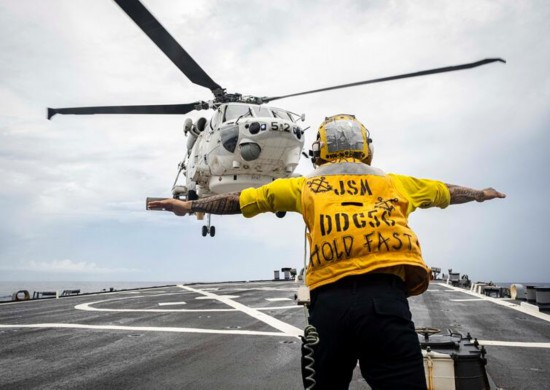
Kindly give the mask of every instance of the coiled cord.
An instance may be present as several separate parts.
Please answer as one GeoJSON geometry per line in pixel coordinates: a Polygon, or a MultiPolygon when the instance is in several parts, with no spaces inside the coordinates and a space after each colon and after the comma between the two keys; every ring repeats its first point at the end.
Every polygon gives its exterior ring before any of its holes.
{"type": "MultiPolygon", "coordinates": [[[[304,307],[305,320],[307,325],[304,330],[304,336],[301,336],[302,342],[302,373],[304,386],[306,390],[310,390],[314,388],[316,384],[316,382],[314,378],[316,373],[314,367],[315,362],[314,355],[314,351],[313,347],[319,343],[319,335],[316,328],[312,325],[308,323],[309,316],[307,303],[304,307]]],[[[304,278],[307,267],[307,227],[306,225],[304,235],[304,278]]]]}
{"type": "Polygon", "coordinates": [[[315,362],[314,357],[314,351],[313,347],[319,343],[319,336],[316,329],[313,325],[307,325],[304,330],[304,336],[301,337],[303,342],[302,349],[303,369],[302,376],[303,374],[304,385],[307,390],[313,389],[316,384],[316,382],[314,378],[316,373],[314,367],[313,368],[315,362]]]}

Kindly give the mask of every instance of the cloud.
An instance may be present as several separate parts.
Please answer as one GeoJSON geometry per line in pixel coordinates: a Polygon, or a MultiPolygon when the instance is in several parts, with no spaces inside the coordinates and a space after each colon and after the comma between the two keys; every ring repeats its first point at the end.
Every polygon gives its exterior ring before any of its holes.
{"type": "MultiPolygon", "coordinates": [[[[386,1],[250,2],[142,0],[145,5],[212,78],[230,92],[273,96],[498,56],[508,59],[508,64],[494,64],[471,70],[302,96],[274,102],[276,106],[306,114],[306,149],[311,143],[324,116],[342,112],[356,114],[370,130],[376,149],[374,164],[387,171],[439,179],[473,187],[494,186],[511,195],[498,203],[454,206],[452,210],[419,211],[413,218],[430,263],[472,274],[474,267],[480,275],[541,275],[542,245],[521,245],[527,242],[544,243],[546,206],[526,207],[527,200],[549,191],[543,179],[550,159],[543,146],[548,144],[550,85],[550,51],[549,28],[550,6],[546,1],[498,2],[481,0],[449,1],[386,1]],[[511,265],[520,252],[526,263],[521,268],[511,265]],[[514,226],[530,226],[519,241],[514,226]],[[474,241],[480,244],[460,247],[461,243],[474,241]],[[502,222],[513,215],[513,226],[502,222]],[[483,218],[483,226],[468,222],[483,218]]],[[[122,278],[138,276],[127,268],[117,268],[116,264],[150,270],[147,277],[163,274],[210,277],[209,267],[216,271],[216,279],[254,277],[285,263],[301,264],[303,256],[303,223],[297,215],[280,220],[268,214],[250,221],[234,217],[213,217],[218,231],[214,239],[200,237],[200,222],[144,210],[145,196],[168,196],[185,147],[182,116],[57,116],[50,122],[45,119],[45,108],[96,105],[183,103],[211,98],[209,90],[192,84],[113,2],[54,0],[0,1],[1,50],[0,67],[3,82],[0,91],[0,264],[12,269],[11,259],[32,259],[20,263],[42,272],[96,272],[99,276],[119,269],[122,278]]],[[[310,161],[302,160],[297,171],[305,175],[312,170],[310,161]]],[[[203,110],[187,115],[195,119],[212,113],[203,110]]]]}
{"type": "Polygon", "coordinates": [[[20,264],[15,265],[0,266],[0,269],[7,271],[15,271],[38,272],[47,274],[51,273],[60,274],[82,274],[86,275],[101,274],[122,273],[124,274],[138,272],[138,269],[130,268],[109,267],[99,266],[94,262],[79,261],[75,261],[68,259],[61,259],[63,260],[41,261],[32,260],[23,262],[20,264]]]}

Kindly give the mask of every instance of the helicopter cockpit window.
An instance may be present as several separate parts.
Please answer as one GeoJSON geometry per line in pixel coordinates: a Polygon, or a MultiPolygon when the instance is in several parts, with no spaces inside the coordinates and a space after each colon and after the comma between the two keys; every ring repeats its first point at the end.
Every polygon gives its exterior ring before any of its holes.
{"type": "Polygon", "coordinates": [[[247,105],[231,104],[229,106],[228,104],[225,113],[225,117],[224,121],[235,120],[241,116],[245,116],[250,115],[250,109],[247,105]]]}
{"type": "Polygon", "coordinates": [[[280,118],[286,120],[293,121],[289,113],[283,110],[273,108],[272,111],[275,117],[280,118]]]}
{"type": "Polygon", "coordinates": [[[228,151],[232,153],[235,151],[237,144],[239,136],[239,125],[229,125],[224,127],[220,131],[220,136],[223,147],[228,151]]]}
{"type": "Polygon", "coordinates": [[[272,113],[271,112],[268,108],[262,106],[258,106],[254,105],[255,106],[252,106],[255,116],[256,117],[269,117],[269,118],[273,117],[272,113]]]}
{"type": "Polygon", "coordinates": [[[220,125],[222,116],[222,110],[221,108],[217,108],[219,109],[213,115],[210,124],[211,122],[211,128],[213,129],[220,125]]]}

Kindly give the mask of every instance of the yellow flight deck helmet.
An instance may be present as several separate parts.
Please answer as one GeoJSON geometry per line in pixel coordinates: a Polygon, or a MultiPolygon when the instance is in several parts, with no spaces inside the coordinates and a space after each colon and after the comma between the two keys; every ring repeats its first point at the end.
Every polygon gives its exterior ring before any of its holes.
{"type": "Polygon", "coordinates": [[[369,165],[371,164],[373,155],[372,141],[369,132],[363,124],[356,119],[354,115],[344,114],[340,114],[329,117],[326,117],[323,123],[320,125],[317,136],[317,140],[313,143],[311,154],[313,158],[313,163],[318,166],[329,161],[335,161],[347,158],[355,158],[369,165]]]}

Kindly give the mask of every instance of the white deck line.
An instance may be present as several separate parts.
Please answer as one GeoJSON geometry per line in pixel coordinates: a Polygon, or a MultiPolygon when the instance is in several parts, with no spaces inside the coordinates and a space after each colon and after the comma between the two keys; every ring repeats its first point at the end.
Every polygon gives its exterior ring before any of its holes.
{"type": "MultiPolygon", "coordinates": [[[[219,295],[219,297],[225,297],[223,298],[233,299],[241,297],[238,295],[219,295]]],[[[202,296],[194,298],[197,300],[202,300],[213,299],[217,300],[217,298],[209,297],[211,296],[202,296]]]]}
{"type": "Polygon", "coordinates": [[[539,348],[545,348],[550,349],[550,343],[530,342],[517,342],[505,341],[483,340],[477,340],[481,345],[488,346],[497,346],[516,347],[539,348]]]}
{"type": "Polygon", "coordinates": [[[266,298],[264,299],[271,302],[286,301],[292,301],[292,299],[288,298],[266,298]]]}
{"type": "Polygon", "coordinates": [[[303,306],[300,306],[296,304],[292,305],[282,306],[274,306],[268,307],[270,306],[262,307],[255,307],[251,309],[260,310],[267,310],[265,311],[273,310],[277,310],[296,309],[303,309],[303,306]]]}
{"type": "MultiPolygon", "coordinates": [[[[117,298],[91,302],[77,305],[74,306],[75,309],[80,310],[87,311],[110,312],[155,312],[159,313],[180,312],[233,312],[239,310],[234,308],[200,309],[170,309],[166,308],[162,309],[127,309],[99,308],[91,306],[102,303],[119,300],[140,298],[144,296],[133,296],[131,297],[117,298]]],[[[251,308],[254,310],[282,310],[300,308],[298,305],[290,305],[288,306],[272,306],[251,308]]],[[[169,303],[158,303],[159,306],[180,305],[186,304],[183,302],[175,302],[169,303]]],[[[216,299],[211,297],[207,299],[216,299]]]]}
{"type": "MultiPolygon", "coordinates": [[[[74,329],[103,330],[114,330],[138,332],[161,332],[184,333],[221,334],[257,336],[298,337],[302,334],[302,330],[268,315],[258,311],[279,309],[300,308],[297,305],[259,308],[251,308],[234,301],[230,298],[235,296],[218,295],[205,291],[198,290],[180,285],[179,287],[189,291],[200,294],[206,299],[215,299],[233,308],[223,309],[120,309],[98,308],[93,307],[91,305],[112,301],[135,299],[145,297],[144,295],[109,299],[77,305],[73,308],[80,310],[89,311],[112,312],[227,312],[231,312],[240,311],[253,317],[279,330],[279,332],[256,331],[229,329],[212,329],[177,327],[158,327],[136,326],[102,325],[96,325],[69,323],[48,323],[26,324],[0,324],[0,329],[40,328],[53,329],[57,328],[74,329]]],[[[147,297],[153,296],[176,295],[181,293],[167,293],[163,294],[147,295],[147,297]]],[[[159,305],[184,304],[185,302],[170,302],[168,303],[159,303],[159,305]]]]}
{"type": "Polygon", "coordinates": [[[478,301],[482,301],[485,299],[479,298],[468,298],[466,299],[449,299],[449,301],[458,302],[463,302],[478,301]]]}
{"type": "Polygon", "coordinates": [[[249,331],[245,330],[221,329],[203,329],[195,328],[173,327],[151,327],[129,326],[103,325],[73,324],[75,323],[40,323],[38,324],[0,324],[0,329],[13,328],[56,328],[77,329],[100,330],[116,330],[127,331],[152,332],[192,333],[215,334],[250,335],[289,337],[294,335],[278,332],[249,331]]]}
{"type": "Polygon", "coordinates": [[[453,286],[444,284],[439,285],[449,289],[464,293],[489,302],[506,307],[537,318],[541,319],[545,321],[550,322],[550,315],[532,310],[529,309],[522,306],[503,299],[489,297],[478,293],[463,289],[463,288],[453,286]]]}
{"type": "Polygon", "coordinates": [[[221,302],[238,310],[279,330],[289,336],[298,337],[303,334],[303,330],[270,316],[255,309],[249,307],[226,297],[217,295],[210,292],[196,289],[186,286],[178,285],[180,288],[217,299],[221,302]]]}
{"type": "Polygon", "coordinates": [[[74,308],[78,310],[88,311],[109,312],[156,312],[160,313],[177,312],[229,312],[236,311],[236,309],[170,309],[166,308],[160,309],[122,309],[100,308],[92,307],[92,305],[103,303],[109,301],[120,300],[118,299],[110,299],[106,300],[92,302],[76,305],[74,308]]]}

